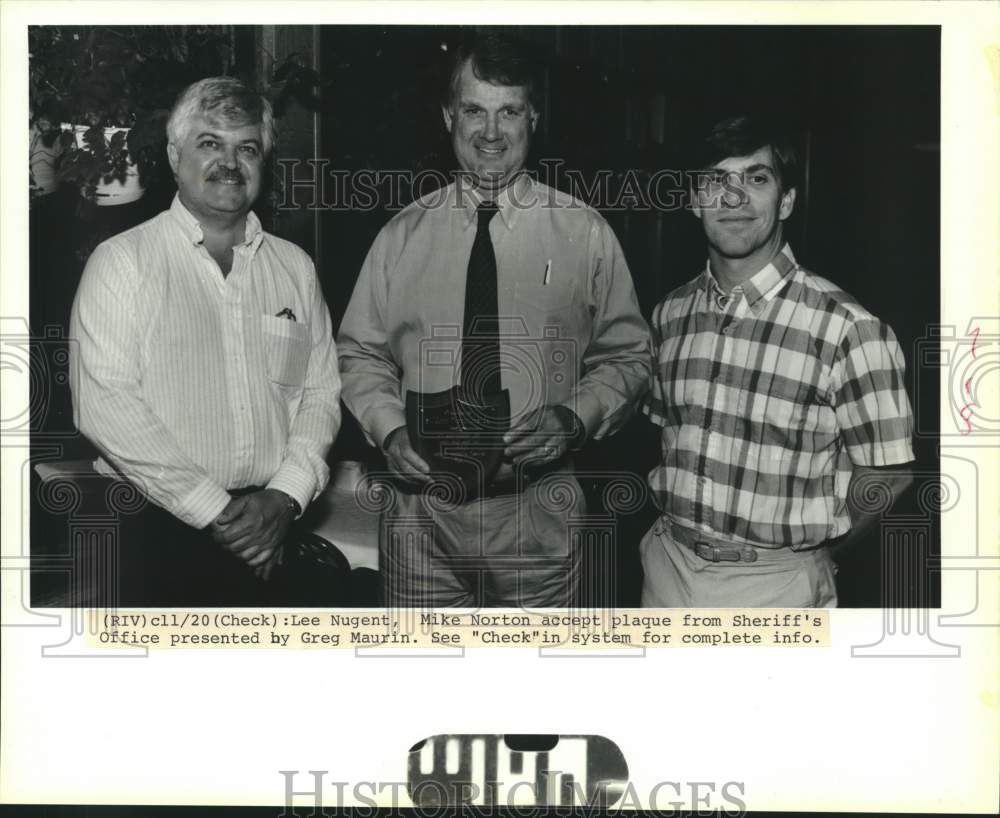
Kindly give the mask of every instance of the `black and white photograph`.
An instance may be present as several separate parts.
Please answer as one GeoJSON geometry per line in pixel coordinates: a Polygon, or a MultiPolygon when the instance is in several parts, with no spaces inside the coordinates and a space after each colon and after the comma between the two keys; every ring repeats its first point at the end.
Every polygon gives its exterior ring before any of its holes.
{"type": "Polygon", "coordinates": [[[915,356],[939,312],[940,29],[933,26],[44,26],[30,27],[31,326],[45,332],[33,351],[40,371],[66,361],[59,389],[39,380],[33,402],[32,589],[33,605],[416,607],[932,607],[939,604],[939,517],[927,489],[938,482],[936,372],[917,380],[915,356]],[[906,561],[880,531],[905,519],[906,561]]]}
{"type": "Polygon", "coordinates": [[[997,800],[998,418],[1000,159],[1000,10],[978,3],[497,2],[77,3],[8,1],[0,9],[3,53],[0,204],[3,505],[0,803],[42,817],[47,809],[240,808],[256,815],[331,814],[358,806],[416,813],[588,807],[591,815],[638,811],[990,812],[997,800]]]}

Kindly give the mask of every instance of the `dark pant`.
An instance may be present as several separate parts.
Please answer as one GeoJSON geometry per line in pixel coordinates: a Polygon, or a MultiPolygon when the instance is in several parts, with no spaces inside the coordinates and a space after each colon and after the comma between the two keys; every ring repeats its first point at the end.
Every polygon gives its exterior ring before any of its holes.
{"type": "Polygon", "coordinates": [[[159,507],[148,504],[143,510],[122,523],[119,540],[118,607],[252,607],[269,603],[270,596],[269,584],[257,578],[252,569],[238,557],[214,542],[208,529],[200,530],[192,528],[159,507]]]}

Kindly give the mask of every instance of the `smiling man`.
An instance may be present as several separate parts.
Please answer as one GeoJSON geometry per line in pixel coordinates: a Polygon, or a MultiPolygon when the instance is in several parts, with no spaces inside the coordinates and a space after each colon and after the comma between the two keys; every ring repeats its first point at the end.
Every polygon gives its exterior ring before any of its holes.
{"type": "Polygon", "coordinates": [[[896,498],[910,483],[912,413],[904,385],[904,358],[892,330],[835,285],[799,266],[784,238],[783,226],[795,206],[797,171],[793,149],[765,123],[741,116],[719,122],[703,140],[693,179],[693,211],[703,227],[709,250],[705,272],[668,295],[653,313],[654,377],[644,410],[661,428],[662,460],[648,480],[662,515],[640,544],[644,570],[643,605],[661,607],[829,607],[837,604],[830,544],[844,546],[878,520],[855,502],[853,488],[875,479],[896,498]]]}
{"type": "Polygon", "coordinates": [[[534,181],[524,170],[539,117],[540,78],[537,64],[521,44],[497,33],[486,33],[457,49],[441,110],[459,169],[455,182],[404,209],[380,231],[364,264],[338,335],[345,400],[371,440],[384,451],[395,482],[394,495],[381,525],[380,559],[387,603],[394,606],[564,606],[572,603],[579,580],[579,554],[570,534],[570,521],[585,513],[581,490],[571,471],[572,453],[590,437],[607,435],[621,426],[646,387],[649,371],[648,336],[621,248],[604,218],[582,203],[534,181]]]}
{"type": "Polygon", "coordinates": [[[123,476],[144,492],[152,503],[134,536],[122,538],[118,605],[233,605],[272,602],[273,586],[268,585],[292,522],[323,489],[329,477],[325,457],[339,427],[339,378],[330,318],[311,260],[301,249],[264,231],[251,208],[260,191],[264,163],[275,139],[270,103],[232,77],[202,79],[181,93],[167,124],[168,158],[179,189],[170,209],[98,246],[86,266],[72,311],[72,387],[76,425],[99,449],[98,472],[123,476]]]}

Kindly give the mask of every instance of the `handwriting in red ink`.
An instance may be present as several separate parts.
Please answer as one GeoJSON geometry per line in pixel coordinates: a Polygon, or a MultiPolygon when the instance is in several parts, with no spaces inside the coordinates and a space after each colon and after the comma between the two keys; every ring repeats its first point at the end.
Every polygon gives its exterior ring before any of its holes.
{"type": "MultiPolygon", "coordinates": [[[[965,421],[967,428],[960,431],[960,434],[967,435],[972,431],[971,417],[973,416],[972,408],[979,405],[973,400],[963,406],[959,413],[962,420],[965,421]],[[968,409],[968,415],[965,414],[968,409]]],[[[971,399],[972,398],[971,385],[972,378],[968,378],[964,385],[965,391],[971,399]]],[[[975,341],[972,348],[975,349],[975,341]]],[[[976,333],[979,331],[977,326],[976,333]]]]}
{"type": "Polygon", "coordinates": [[[972,430],[972,425],[970,419],[973,415],[972,408],[978,405],[973,402],[963,406],[959,413],[961,418],[966,424],[967,428],[960,430],[960,435],[968,435],[972,430]],[[965,414],[967,410],[969,414],[965,414]]]}
{"type": "MultiPolygon", "coordinates": [[[[973,400],[964,405],[960,410],[959,414],[961,418],[966,424],[966,428],[959,433],[963,435],[968,435],[972,430],[971,418],[974,414],[972,409],[978,406],[977,402],[973,400]]],[[[972,331],[973,344],[972,342],[972,357],[976,358],[976,346],[981,329],[978,325],[972,331]]],[[[968,378],[964,385],[965,391],[971,399],[972,398],[971,383],[972,378],[968,378]]]]}

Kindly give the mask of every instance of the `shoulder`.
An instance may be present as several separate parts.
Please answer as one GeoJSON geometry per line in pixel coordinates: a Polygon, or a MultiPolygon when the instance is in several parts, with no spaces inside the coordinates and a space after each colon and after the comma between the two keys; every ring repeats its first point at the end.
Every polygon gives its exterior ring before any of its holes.
{"type": "Polygon", "coordinates": [[[180,231],[174,232],[174,225],[168,211],[163,211],[155,217],[108,238],[99,244],[92,253],[87,262],[86,270],[107,274],[113,272],[121,274],[130,273],[137,275],[153,268],[158,257],[165,257],[170,243],[181,240],[180,231]]]}
{"type": "Polygon", "coordinates": [[[867,331],[878,330],[884,326],[880,319],[863,306],[855,297],[833,282],[800,265],[794,275],[786,297],[795,301],[823,315],[829,322],[832,329],[839,330],[838,335],[845,336],[853,330],[867,331]]]}
{"type": "Polygon", "coordinates": [[[120,251],[137,250],[171,233],[174,225],[169,211],[163,211],[150,219],[113,236],[105,240],[99,247],[104,246],[110,247],[120,251]]]}
{"type": "Polygon", "coordinates": [[[555,217],[591,229],[606,231],[613,236],[613,233],[606,219],[595,209],[582,200],[566,192],[537,181],[533,181],[531,187],[532,196],[530,200],[530,209],[547,210],[552,212],[555,217]]]}
{"type": "Polygon", "coordinates": [[[398,212],[383,227],[378,236],[389,238],[401,235],[407,235],[426,225],[433,225],[448,217],[453,210],[461,210],[456,184],[452,182],[418,198],[398,212]]]}
{"type": "Polygon", "coordinates": [[[279,257],[284,263],[295,267],[309,270],[313,270],[313,262],[308,253],[295,243],[268,232],[264,231],[262,245],[267,247],[269,252],[279,257]]]}
{"type": "Polygon", "coordinates": [[[808,308],[806,321],[814,344],[824,359],[832,364],[852,359],[857,366],[860,361],[903,361],[903,354],[896,336],[891,327],[867,309],[852,295],[833,282],[800,266],[795,275],[787,297],[808,308]]]}
{"type": "Polygon", "coordinates": [[[694,307],[695,297],[704,285],[704,273],[701,272],[687,282],[668,292],[654,308],[653,316],[654,322],[662,324],[672,319],[685,315],[694,307]]]}

